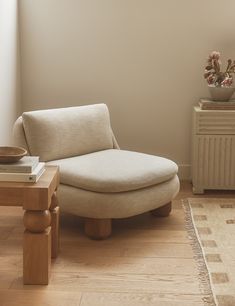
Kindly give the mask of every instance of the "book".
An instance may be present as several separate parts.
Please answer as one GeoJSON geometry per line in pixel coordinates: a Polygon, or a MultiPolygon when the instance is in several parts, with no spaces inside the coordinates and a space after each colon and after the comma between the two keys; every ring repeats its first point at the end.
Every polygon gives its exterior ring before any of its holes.
{"type": "Polygon", "coordinates": [[[8,173],[4,172],[6,173],[1,172],[0,175],[0,181],[15,182],[37,182],[38,180],[45,170],[45,163],[43,162],[39,162],[35,169],[30,173],[14,173],[16,172],[8,173]]]}
{"type": "Polygon", "coordinates": [[[200,108],[203,110],[235,110],[235,101],[234,99],[229,101],[215,101],[208,99],[200,99],[199,104],[200,108]]]}
{"type": "Polygon", "coordinates": [[[0,172],[7,172],[13,173],[11,172],[18,173],[32,173],[33,171],[37,166],[39,162],[39,157],[37,156],[24,156],[22,159],[14,163],[0,163],[0,172]]]}

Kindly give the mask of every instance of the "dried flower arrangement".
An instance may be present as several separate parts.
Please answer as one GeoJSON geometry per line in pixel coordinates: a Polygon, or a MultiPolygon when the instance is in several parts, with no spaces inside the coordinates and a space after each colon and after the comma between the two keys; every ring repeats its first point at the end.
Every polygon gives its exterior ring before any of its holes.
{"type": "Polygon", "coordinates": [[[206,67],[205,68],[204,77],[207,81],[208,85],[213,85],[217,87],[231,87],[233,83],[233,75],[231,74],[235,73],[235,62],[230,59],[228,59],[227,63],[227,67],[224,73],[223,71],[222,73],[221,68],[220,53],[216,51],[213,51],[209,56],[206,67]]]}

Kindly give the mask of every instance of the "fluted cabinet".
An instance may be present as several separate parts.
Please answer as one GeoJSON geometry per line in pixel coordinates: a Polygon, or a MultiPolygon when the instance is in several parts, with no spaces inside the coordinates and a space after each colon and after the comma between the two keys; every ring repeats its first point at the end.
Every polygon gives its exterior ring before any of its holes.
{"type": "Polygon", "coordinates": [[[193,112],[193,124],[192,147],[192,173],[193,193],[202,194],[207,189],[212,189],[235,190],[235,110],[201,110],[200,107],[194,107],[193,112]]]}

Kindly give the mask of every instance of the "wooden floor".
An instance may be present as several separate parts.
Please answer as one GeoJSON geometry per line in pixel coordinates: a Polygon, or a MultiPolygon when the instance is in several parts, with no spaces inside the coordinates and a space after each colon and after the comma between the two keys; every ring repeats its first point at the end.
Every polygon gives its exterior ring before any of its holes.
{"type": "MultiPolygon", "coordinates": [[[[83,229],[83,221],[79,218],[69,215],[63,215],[61,219],[61,251],[58,258],[53,262],[50,286],[23,286],[22,281],[22,212],[21,208],[5,207],[0,207],[0,306],[80,306],[148,306],[152,305],[161,306],[198,306],[203,305],[197,275],[197,270],[190,244],[184,226],[184,214],[181,204],[183,198],[192,197],[191,186],[189,182],[182,182],[181,190],[173,204],[174,208],[170,217],[159,219],[147,214],[113,222],[113,234],[110,239],[103,241],[93,241],[84,236],[83,229]]],[[[201,197],[234,197],[234,192],[210,192],[201,197]]]]}

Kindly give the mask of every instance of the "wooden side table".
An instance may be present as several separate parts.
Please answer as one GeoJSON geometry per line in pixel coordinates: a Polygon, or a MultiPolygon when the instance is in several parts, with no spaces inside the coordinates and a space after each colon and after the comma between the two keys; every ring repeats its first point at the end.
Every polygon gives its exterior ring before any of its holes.
{"type": "Polygon", "coordinates": [[[48,166],[43,174],[37,183],[0,182],[0,206],[22,206],[25,211],[23,219],[25,230],[23,240],[23,278],[24,284],[45,285],[49,283],[51,259],[57,257],[59,246],[59,209],[56,194],[56,190],[59,184],[59,168],[56,166],[48,166]]]}

